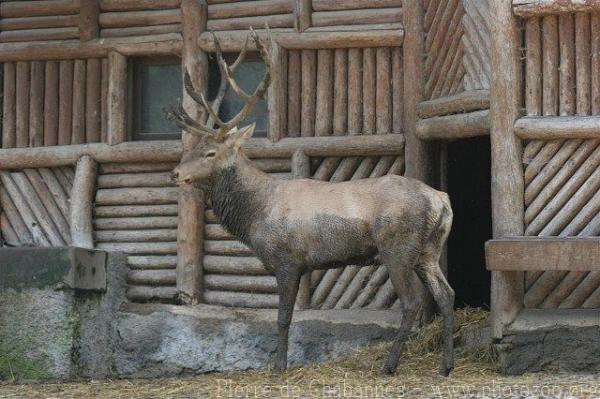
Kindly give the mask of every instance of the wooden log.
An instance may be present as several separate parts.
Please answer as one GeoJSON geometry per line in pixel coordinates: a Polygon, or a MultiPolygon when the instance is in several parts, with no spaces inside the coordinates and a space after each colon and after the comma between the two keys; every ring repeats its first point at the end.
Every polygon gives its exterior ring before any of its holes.
{"type": "Polygon", "coordinates": [[[525,93],[526,109],[527,115],[531,116],[536,115],[541,115],[542,111],[542,49],[540,18],[530,18],[526,20],[525,34],[526,52],[526,89],[525,93]]]}
{"type": "Polygon", "coordinates": [[[355,299],[359,294],[365,282],[373,272],[375,268],[374,266],[367,266],[365,267],[361,267],[355,275],[351,282],[348,285],[340,298],[337,302],[334,307],[336,309],[346,309],[350,307],[355,299]]]}
{"type": "Polygon", "coordinates": [[[123,28],[136,26],[160,25],[178,23],[181,21],[181,11],[178,9],[172,9],[168,10],[150,10],[125,12],[104,12],[99,15],[99,24],[101,28],[123,28]]]}
{"type": "Polygon", "coordinates": [[[35,16],[46,16],[63,15],[76,14],[79,10],[79,2],[71,0],[46,0],[42,1],[20,1],[2,2],[0,5],[0,14],[4,18],[30,17],[35,16]]]}
{"type": "Polygon", "coordinates": [[[130,270],[127,275],[127,281],[131,284],[143,285],[160,286],[169,286],[175,284],[175,270],[130,270]]]}
{"type": "Polygon", "coordinates": [[[521,139],[539,139],[544,140],[567,139],[581,139],[590,138],[595,139],[600,138],[598,130],[600,126],[600,117],[596,116],[559,116],[557,117],[527,117],[519,118],[514,125],[515,132],[521,139]]]}
{"type": "Polygon", "coordinates": [[[555,16],[545,16],[542,21],[542,39],[543,69],[542,73],[543,79],[543,100],[542,109],[543,115],[547,116],[558,115],[558,109],[559,67],[559,45],[558,18],[555,16]]]}
{"type": "Polygon", "coordinates": [[[253,255],[252,250],[242,243],[238,241],[218,241],[206,240],[204,243],[204,249],[205,253],[213,255],[228,255],[248,256],[253,255]]]}
{"type": "Polygon", "coordinates": [[[245,276],[241,278],[235,275],[205,274],[205,284],[207,290],[237,291],[240,292],[265,293],[269,293],[273,294],[277,293],[277,283],[274,276],[245,276]]]}
{"type": "Polygon", "coordinates": [[[289,56],[288,61],[288,70],[287,93],[288,97],[287,104],[287,132],[289,137],[296,137],[300,135],[301,127],[301,103],[302,105],[301,96],[301,64],[301,51],[296,50],[294,51],[288,51],[289,56]]]}
{"type": "Polygon", "coordinates": [[[311,298],[310,305],[311,308],[316,309],[320,308],[330,292],[334,286],[336,282],[345,269],[342,268],[328,270],[326,273],[325,273],[315,288],[314,292],[311,298]]]}
{"type": "Polygon", "coordinates": [[[182,31],[182,25],[178,23],[174,24],[146,26],[122,28],[118,28],[102,29],[100,32],[100,37],[105,38],[115,38],[131,36],[160,35],[159,34],[177,33],[182,31]]]}
{"type": "Polygon", "coordinates": [[[207,273],[216,273],[234,275],[264,275],[268,273],[263,264],[256,257],[238,257],[224,256],[206,255],[203,260],[204,270],[207,273]]]}
{"type": "Polygon", "coordinates": [[[394,286],[389,278],[377,291],[372,301],[368,304],[367,309],[388,309],[397,297],[394,286]]]}
{"type": "Polygon", "coordinates": [[[99,37],[99,17],[100,13],[98,0],[79,0],[80,6],[79,35],[81,41],[87,41],[99,37]]]}
{"type": "Polygon", "coordinates": [[[338,11],[321,11],[312,13],[312,25],[316,27],[323,26],[327,26],[359,24],[370,24],[389,23],[400,22],[402,19],[402,8],[388,8],[386,9],[350,10],[338,11]]]}
{"type": "MultiPolygon", "coordinates": [[[[299,179],[306,178],[310,178],[311,173],[310,168],[310,159],[303,151],[296,151],[292,157],[292,173],[293,177],[299,179]]],[[[310,273],[305,273],[301,278],[295,306],[299,309],[309,309],[311,297],[310,290],[310,273]]]]}
{"type": "Polygon", "coordinates": [[[302,50],[301,55],[302,69],[301,67],[302,75],[301,106],[301,136],[303,137],[314,136],[315,123],[316,99],[315,95],[316,91],[316,65],[317,61],[316,52],[313,50],[302,50]]]}
{"type": "Polygon", "coordinates": [[[389,48],[376,48],[376,76],[377,74],[375,103],[376,105],[376,132],[379,134],[391,133],[392,127],[392,114],[391,83],[392,79],[391,72],[391,53],[389,48]]]}
{"type": "Polygon", "coordinates": [[[37,169],[42,178],[44,182],[48,188],[66,220],[70,217],[70,207],[69,200],[70,194],[65,191],[59,182],[56,176],[50,169],[45,168],[37,169]]]}
{"type": "Polygon", "coordinates": [[[311,21],[313,9],[312,8],[312,0],[295,0],[295,13],[296,19],[295,23],[296,31],[301,32],[307,31],[305,30],[312,26],[312,21],[311,21]]]}
{"type": "Polygon", "coordinates": [[[25,42],[40,41],[57,40],[74,39],[79,37],[78,28],[74,27],[68,27],[66,28],[51,28],[37,29],[17,30],[0,32],[0,43],[17,42],[25,42]]]}
{"type": "Polygon", "coordinates": [[[128,266],[133,269],[174,269],[176,266],[177,260],[176,256],[127,256],[127,262],[128,266]]]}
{"type": "Polygon", "coordinates": [[[372,275],[368,282],[360,292],[358,296],[354,301],[350,307],[352,309],[357,309],[365,307],[373,298],[377,292],[378,288],[388,280],[389,276],[386,266],[379,266],[372,275]]]}
{"type": "Polygon", "coordinates": [[[115,51],[110,51],[108,59],[109,76],[108,79],[108,110],[107,142],[111,145],[118,144],[126,141],[126,124],[127,120],[126,111],[127,73],[127,58],[121,54],[115,51]]]}
{"type": "Polygon", "coordinates": [[[211,240],[231,240],[236,238],[230,234],[226,229],[219,224],[207,224],[204,229],[205,237],[211,240]]]}
{"type": "MultiPolygon", "coordinates": [[[[600,70],[600,13],[592,13],[591,18],[591,71],[596,71],[600,70]]],[[[600,74],[594,72],[591,75],[591,90],[592,114],[595,115],[600,114],[600,74]]]]}
{"type": "Polygon", "coordinates": [[[45,61],[45,68],[44,101],[43,106],[44,110],[43,119],[43,145],[48,146],[53,146],[58,144],[58,132],[59,110],[59,64],[55,61],[45,61]]]}
{"type": "Polygon", "coordinates": [[[44,121],[44,63],[39,61],[33,61],[31,64],[31,79],[30,96],[29,121],[29,142],[31,146],[40,146],[44,144],[43,119],[44,121]]]}
{"type": "Polygon", "coordinates": [[[134,217],[139,216],[177,216],[177,205],[136,205],[128,206],[126,205],[122,206],[118,205],[116,206],[96,206],[94,209],[94,217],[99,218],[134,217]]]}
{"type": "Polygon", "coordinates": [[[73,73],[74,65],[73,61],[60,61],[59,68],[59,103],[58,126],[58,145],[66,145],[71,144],[72,121],[73,101],[73,73]]]}
{"type": "Polygon", "coordinates": [[[271,67],[272,79],[267,94],[267,101],[269,118],[268,137],[273,141],[277,141],[283,137],[286,129],[285,120],[287,112],[286,105],[287,92],[286,94],[287,70],[287,52],[277,44],[273,43],[270,50],[271,60],[271,67]]]}
{"type": "Polygon", "coordinates": [[[260,294],[231,292],[207,290],[204,293],[205,302],[211,304],[236,307],[253,308],[277,308],[279,300],[278,295],[270,294],[260,294]]]}
{"type": "Polygon", "coordinates": [[[83,156],[77,163],[75,178],[71,198],[71,212],[70,216],[71,236],[72,245],[84,248],[94,248],[92,217],[92,208],[97,172],[97,164],[90,156],[83,156]]]}
{"type": "Polygon", "coordinates": [[[5,187],[0,187],[0,205],[2,208],[2,215],[4,215],[10,223],[18,237],[18,243],[25,246],[37,245],[38,243],[34,238],[27,226],[24,220],[7,191],[5,187]]]}
{"type": "Polygon", "coordinates": [[[80,18],[76,15],[59,15],[57,16],[38,16],[30,17],[8,18],[3,18],[0,21],[0,30],[4,31],[13,30],[22,30],[46,28],[71,27],[76,27],[80,18]]]}
{"type": "Polygon", "coordinates": [[[93,58],[87,60],[86,70],[85,97],[85,142],[89,143],[94,142],[100,142],[101,136],[101,59],[93,58]]]}
{"type": "Polygon", "coordinates": [[[100,142],[107,142],[108,118],[108,98],[107,100],[108,92],[108,58],[103,58],[101,62],[101,87],[100,114],[101,128],[100,126],[101,133],[100,142]]]}
{"type": "Polygon", "coordinates": [[[126,205],[130,204],[149,205],[169,204],[177,202],[178,189],[174,187],[163,187],[161,188],[147,187],[141,188],[124,188],[102,189],[97,190],[96,201],[97,205],[126,205]]]}
{"type": "Polygon", "coordinates": [[[211,30],[218,31],[245,30],[255,26],[260,26],[266,24],[270,27],[275,28],[284,28],[293,27],[295,21],[293,14],[281,14],[279,15],[260,16],[210,20],[207,23],[207,28],[211,30]]]}
{"type": "Polygon", "coordinates": [[[291,172],[291,159],[276,159],[278,158],[270,159],[266,159],[255,159],[251,160],[252,164],[263,171],[268,173],[279,172],[291,172]]]}
{"type": "Polygon", "coordinates": [[[513,0],[513,12],[517,15],[525,18],[551,14],[564,14],[578,12],[586,12],[597,11],[600,7],[600,1],[596,0],[584,0],[580,1],[564,0],[513,0]]]}
{"type": "Polygon", "coordinates": [[[141,173],[119,174],[114,174],[102,175],[98,177],[98,188],[113,188],[136,187],[157,187],[174,186],[174,184],[169,173],[155,172],[157,173],[141,173]]]}
{"type": "Polygon", "coordinates": [[[152,255],[159,254],[177,254],[176,242],[162,242],[140,243],[106,243],[97,243],[96,248],[100,250],[120,252],[128,254],[137,254],[135,255],[144,254],[152,255]]]}
{"type": "Polygon", "coordinates": [[[575,44],[574,19],[573,15],[559,15],[559,49],[560,56],[559,79],[560,84],[559,97],[559,111],[560,115],[573,115],[576,109],[575,82],[575,44]]]}
{"type": "Polygon", "coordinates": [[[579,13],[575,15],[575,25],[576,71],[576,111],[577,115],[591,115],[591,68],[590,56],[591,52],[590,19],[590,15],[579,13]]]}
{"type": "Polygon", "coordinates": [[[424,119],[436,116],[441,116],[451,114],[488,109],[490,101],[490,94],[489,90],[468,90],[455,95],[421,102],[418,107],[419,116],[424,119]]]}
{"type": "Polygon", "coordinates": [[[420,120],[417,124],[416,132],[419,138],[423,140],[448,139],[453,139],[473,137],[489,134],[490,128],[490,112],[486,110],[462,114],[458,114],[436,117],[420,120]]]}
{"type": "Polygon", "coordinates": [[[115,11],[130,11],[163,9],[176,8],[180,6],[181,0],[100,0],[99,2],[100,10],[104,12],[115,11]]]}
{"type": "Polygon", "coordinates": [[[86,95],[86,60],[75,60],[74,66],[73,87],[73,104],[72,119],[71,144],[81,144],[86,141],[85,132],[85,123],[86,115],[85,111],[86,95]]]}
{"type": "Polygon", "coordinates": [[[100,164],[100,168],[99,170],[100,174],[112,174],[152,172],[171,172],[177,165],[177,163],[162,162],[144,163],[139,162],[131,163],[126,162],[124,163],[106,163],[100,164]]]}
{"type": "Polygon", "coordinates": [[[165,302],[172,302],[176,301],[178,293],[176,287],[160,287],[138,286],[130,286],[126,292],[126,296],[130,301],[139,302],[152,302],[156,301],[165,302]]]}
{"type": "MultiPolygon", "coordinates": [[[[521,143],[513,133],[513,125],[518,116],[521,102],[520,95],[520,38],[517,20],[512,14],[511,0],[490,1],[491,54],[492,76],[491,93],[503,93],[503,96],[491,96],[490,109],[492,156],[492,175],[496,177],[492,182],[492,196],[497,200],[492,204],[493,232],[495,238],[511,235],[522,235],[524,210],[523,201],[524,190],[522,177],[521,154],[521,143]]],[[[495,272],[492,276],[493,337],[501,338],[505,326],[513,321],[523,305],[524,289],[524,278],[522,272],[495,272]]]]}
{"type": "Polygon", "coordinates": [[[248,2],[227,2],[220,4],[214,4],[211,2],[208,7],[208,19],[224,19],[240,17],[257,16],[265,16],[275,14],[291,13],[294,8],[294,0],[258,0],[250,3],[248,2]]]}
{"type": "Polygon", "coordinates": [[[363,134],[374,134],[376,129],[376,83],[377,79],[376,74],[376,65],[375,50],[371,48],[365,48],[363,51],[363,87],[362,91],[363,95],[363,134]]]}
{"type": "Polygon", "coordinates": [[[157,229],[169,229],[177,227],[177,218],[169,216],[155,216],[153,217],[126,217],[104,218],[98,218],[93,221],[94,228],[97,230],[120,230],[157,229]]]}
{"type": "Polygon", "coordinates": [[[29,144],[29,120],[30,86],[30,64],[26,62],[18,62],[16,65],[16,147],[27,147],[29,144]]]}
{"type": "Polygon", "coordinates": [[[317,50],[316,94],[315,123],[315,136],[326,136],[332,134],[333,114],[333,80],[334,72],[333,68],[334,54],[332,50],[317,50]]]}
{"type": "Polygon", "coordinates": [[[362,79],[363,81],[362,71],[363,55],[361,49],[350,49],[348,54],[349,58],[348,63],[348,131],[350,135],[355,135],[360,134],[362,130],[363,112],[362,106],[363,90],[362,79]]]}
{"type": "Polygon", "coordinates": [[[11,225],[5,213],[3,211],[0,215],[0,232],[2,236],[2,245],[7,244],[8,246],[12,246],[16,247],[20,246],[20,242],[19,238],[17,234],[11,225]]]}
{"type": "Polygon", "coordinates": [[[314,11],[337,11],[353,9],[362,9],[383,8],[402,7],[402,0],[312,0],[312,6],[314,11]]]}
{"type": "Polygon", "coordinates": [[[154,230],[142,230],[138,231],[134,230],[101,230],[94,233],[95,242],[160,242],[171,241],[175,242],[177,238],[177,229],[156,229],[154,230]]]}
{"type": "Polygon", "coordinates": [[[344,49],[336,49],[334,53],[334,72],[335,70],[333,88],[333,116],[332,127],[334,135],[340,135],[345,133],[349,130],[347,126],[348,112],[348,51],[344,49]]]}
{"type": "Polygon", "coordinates": [[[11,148],[16,146],[16,69],[14,63],[5,63],[3,66],[3,98],[2,104],[3,108],[2,121],[2,148],[11,148]]]}

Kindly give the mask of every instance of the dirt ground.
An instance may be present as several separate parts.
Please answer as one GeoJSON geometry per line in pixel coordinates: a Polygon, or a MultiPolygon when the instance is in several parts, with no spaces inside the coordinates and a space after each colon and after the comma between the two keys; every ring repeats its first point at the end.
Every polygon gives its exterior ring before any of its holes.
{"type": "MultiPolygon", "coordinates": [[[[134,379],[128,380],[85,381],[62,383],[31,383],[15,381],[0,383],[0,398],[203,398],[207,397],[240,398],[260,398],[264,397],[297,398],[465,398],[600,398],[600,375],[547,372],[514,377],[501,375],[497,372],[493,353],[483,350],[457,351],[456,367],[450,377],[444,378],[437,375],[437,368],[440,357],[440,323],[436,320],[411,340],[395,376],[383,376],[380,371],[389,348],[387,344],[363,349],[347,358],[322,364],[292,369],[280,377],[268,371],[250,371],[147,380],[134,379]]],[[[481,322],[487,316],[486,312],[468,310],[457,312],[457,331],[466,326],[481,322]]]]}

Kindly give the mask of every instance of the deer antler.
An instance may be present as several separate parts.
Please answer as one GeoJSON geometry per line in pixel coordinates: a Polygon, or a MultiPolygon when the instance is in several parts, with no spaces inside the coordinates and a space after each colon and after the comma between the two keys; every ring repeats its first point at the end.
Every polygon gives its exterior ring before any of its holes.
{"type": "MultiPolygon", "coordinates": [[[[269,52],[255,31],[251,27],[243,47],[235,62],[230,67],[224,59],[219,41],[216,35],[212,32],[216,55],[221,75],[221,82],[215,99],[209,102],[202,93],[196,91],[188,71],[184,72],[184,87],[187,94],[207,112],[203,115],[207,120],[199,121],[194,120],[180,105],[177,109],[173,108],[166,110],[168,119],[172,121],[180,128],[196,135],[211,135],[218,141],[223,141],[229,132],[250,114],[260,99],[264,97],[271,80],[270,73],[270,59],[269,52]],[[235,71],[245,58],[250,37],[252,38],[266,66],[266,71],[263,79],[251,95],[245,92],[236,81],[234,75],[235,71]],[[246,103],[240,112],[227,122],[221,120],[217,114],[227,91],[228,86],[232,88],[237,95],[246,103]],[[214,128],[215,123],[219,128],[214,128]]],[[[270,32],[267,26],[268,39],[272,42],[270,32]]]]}

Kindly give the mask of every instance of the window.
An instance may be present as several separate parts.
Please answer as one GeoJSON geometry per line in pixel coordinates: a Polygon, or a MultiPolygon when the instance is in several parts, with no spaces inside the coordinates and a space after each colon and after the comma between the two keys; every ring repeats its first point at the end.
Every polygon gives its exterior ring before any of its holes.
{"type": "Polygon", "coordinates": [[[182,89],[181,62],[179,58],[137,58],[132,61],[131,69],[133,73],[132,86],[132,132],[133,140],[150,140],[179,139],[182,131],[174,124],[168,121],[163,110],[166,107],[175,105],[181,101],[182,89]]]}
{"type": "MultiPolygon", "coordinates": [[[[266,69],[265,64],[257,54],[248,53],[244,62],[238,66],[234,75],[241,88],[249,94],[252,94],[258,85],[263,79],[266,69]]],[[[256,122],[256,128],[254,133],[254,137],[266,137],[268,126],[268,113],[266,97],[261,99],[251,113],[239,126],[244,126],[256,122]]],[[[226,121],[233,118],[244,106],[244,101],[232,90],[229,87],[219,110],[219,115],[222,120],[226,121]]],[[[211,58],[209,68],[209,98],[214,98],[218,89],[221,78],[220,72],[215,58],[211,58]]],[[[235,61],[237,54],[224,55],[226,60],[230,66],[235,61]]]]}

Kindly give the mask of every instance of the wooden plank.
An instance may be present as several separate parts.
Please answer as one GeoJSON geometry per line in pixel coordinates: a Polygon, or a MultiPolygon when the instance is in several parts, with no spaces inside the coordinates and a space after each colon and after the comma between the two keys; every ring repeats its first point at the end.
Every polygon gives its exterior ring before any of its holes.
{"type": "Polygon", "coordinates": [[[566,139],[596,139],[600,138],[600,116],[564,116],[542,117],[529,116],[520,118],[515,123],[514,128],[515,133],[522,139],[538,139],[543,140],[566,139]]]}
{"type": "Polygon", "coordinates": [[[551,14],[564,14],[578,12],[591,12],[600,10],[600,0],[513,0],[513,12],[517,15],[526,18],[551,14]]]}
{"type": "Polygon", "coordinates": [[[493,271],[600,271],[600,237],[587,237],[583,238],[577,237],[560,238],[556,237],[511,237],[500,239],[490,240],[485,244],[487,269],[493,271]]]}

